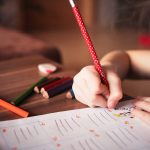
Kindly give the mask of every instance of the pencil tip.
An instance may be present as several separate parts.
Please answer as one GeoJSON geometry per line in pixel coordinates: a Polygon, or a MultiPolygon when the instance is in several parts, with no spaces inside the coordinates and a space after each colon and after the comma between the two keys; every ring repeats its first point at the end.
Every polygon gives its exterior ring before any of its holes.
{"type": "Polygon", "coordinates": [[[34,86],[34,90],[36,93],[40,93],[40,92],[37,86],[35,88],[34,86]]]}
{"type": "Polygon", "coordinates": [[[66,94],[66,98],[68,99],[72,99],[73,98],[70,92],[68,91],[66,94]]]}
{"type": "Polygon", "coordinates": [[[45,91],[44,90],[42,94],[44,98],[49,99],[49,96],[47,92],[45,91]]]}

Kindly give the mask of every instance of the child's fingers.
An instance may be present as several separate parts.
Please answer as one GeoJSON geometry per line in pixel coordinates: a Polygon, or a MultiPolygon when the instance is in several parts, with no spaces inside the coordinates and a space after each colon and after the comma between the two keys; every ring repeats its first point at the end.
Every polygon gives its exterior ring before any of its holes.
{"type": "MultiPolygon", "coordinates": [[[[106,107],[106,99],[100,94],[104,94],[105,96],[109,94],[107,87],[105,85],[101,84],[99,76],[97,77],[96,75],[96,78],[94,73],[95,69],[93,67],[93,73],[91,69],[89,72],[89,68],[85,67],[85,69],[81,69],[83,70],[77,74],[74,78],[74,82],[72,87],[75,94],[76,99],[85,104],[91,107],[98,106],[102,107],[106,107]],[[87,74],[87,76],[85,79],[85,74],[87,74]],[[91,84],[92,85],[94,89],[91,88],[91,84]]],[[[96,73],[97,75],[97,72],[96,73]]]]}
{"type": "Polygon", "coordinates": [[[100,94],[104,96],[106,100],[109,98],[110,94],[109,90],[107,86],[103,84],[101,84],[100,87],[99,92],[99,96],[100,94]]]}
{"type": "MultiPolygon", "coordinates": [[[[87,87],[87,86],[84,81],[84,79],[83,81],[82,79],[82,84],[77,84],[80,83],[81,83],[81,82],[74,82],[72,88],[75,94],[76,99],[81,102],[89,106],[90,107],[100,106],[101,107],[105,107],[107,106],[106,101],[106,99],[102,96],[98,94],[92,94],[87,87]]],[[[79,78],[78,81],[80,80],[79,78]]]]}
{"type": "Polygon", "coordinates": [[[84,67],[81,71],[82,78],[84,78],[86,82],[88,87],[92,93],[97,94],[101,93],[100,92],[100,87],[101,83],[100,76],[96,70],[95,70],[94,66],[86,66],[88,67],[84,67]]]}
{"type": "Polygon", "coordinates": [[[86,105],[87,105],[86,99],[85,96],[84,96],[82,91],[78,89],[80,88],[76,87],[78,86],[74,84],[72,87],[74,93],[76,93],[75,96],[76,100],[77,100],[82,103],[86,105]]]}
{"type": "Polygon", "coordinates": [[[93,107],[97,106],[105,108],[107,107],[107,102],[105,98],[101,95],[94,95],[89,99],[91,99],[88,104],[89,107],[93,107]]]}
{"type": "Polygon", "coordinates": [[[139,108],[144,110],[145,111],[150,112],[150,102],[143,100],[135,100],[134,103],[135,106],[139,108]]]}
{"type": "Polygon", "coordinates": [[[74,77],[74,81],[72,87],[74,94],[76,99],[82,103],[87,105],[88,99],[87,94],[85,93],[89,92],[87,87],[86,87],[84,79],[81,79],[76,77],[75,79],[74,77]]]}
{"type": "Polygon", "coordinates": [[[123,96],[122,89],[121,81],[119,77],[113,72],[109,72],[107,75],[107,77],[109,84],[110,96],[109,96],[107,104],[108,108],[114,108],[122,97],[123,96]]]}
{"type": "Polygon", "coordinates": [[[101,83],[100,75],[99,75],[94,66],[86,66],[88,67],[84,67],[81,71],[82,78],[84,78],[87,86],[88,87],[90,92],[92,93],[90,94],[102,94],[106,96],[104,97],[108,97],[109,95],[109,91],[107,87],[101,83]]]}
{"type": "Polygon", "coordinates": [[[133,115],[137,117],[141,120],[150,125],[150,113],[137,109],[134,109],[132,112],[133,115]]]}

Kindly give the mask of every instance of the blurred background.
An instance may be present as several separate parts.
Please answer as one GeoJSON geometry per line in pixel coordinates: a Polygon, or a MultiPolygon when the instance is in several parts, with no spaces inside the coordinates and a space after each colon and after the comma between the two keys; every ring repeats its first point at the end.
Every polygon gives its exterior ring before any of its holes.
{"type": "MultiPolygon", "coordinates": [[[[79,70],[86,65],[92,64],[87,48],[84,42],[77,24],[74,17],[68,0],[0,0],[0,60],[10,59],[16,57],[20,57],[26,55],[37,54],[41,54],[62,64],[68,69],[74,69],[79,70]]],[[[150,0],[76,0],[77,3],[93,42],[99,57],[100,58],[110,51],[115,50],[122,50],[120,51],[136,49],[150,49],[150,0]]]]}

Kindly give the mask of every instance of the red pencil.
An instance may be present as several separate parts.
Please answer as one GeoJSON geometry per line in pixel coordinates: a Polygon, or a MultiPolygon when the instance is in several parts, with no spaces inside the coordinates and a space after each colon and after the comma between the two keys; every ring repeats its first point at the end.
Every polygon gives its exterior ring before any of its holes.
{"type": "Polygon", "coordinates": [[[90,37],[87,31],[81,16],[79,11],[73,0],[69,0],[70,3],[74,14],[79,26],[84,39],[87,45],[92,58],[96,69],[100,76],[103,83],[108,87],[109,87],[109,85],[103,70],[101,66],[98,58],[94,47],[90,37]]]}
{"type": "Polygon", "coordinates": [[[44,84],[42,84],[38,86],[38,85],[34,87],[34,91],[37,93],[40,93],[41,92],[41,88],[49,84],[51,84],[56,81],[61,79],[58,77],[54,78],[51,78],[47,80],[49,81],[42,83],[44,84]]]}
{"type": "Polygon", "coordinates": [[[55,87],[65,82],[66,81],[72,79],[69,77],[65,77],[63,78],[62,78],[56,81],[45,86],[41,88],[41,93],[43,94],[44,91],[50,90],[50,89],[55,87]]]}
{"type": "Polygon", "coordinates": [[[50,90],[45,91],[41,94],[43,94],[43,97],[48,98],[50,98],[61,93],[62,93],[67,90],[71,88],[73,81],[73,79],[71,78],[67,80],[66,80],[63,82],[54,87],[49,89],[50,90]]]}

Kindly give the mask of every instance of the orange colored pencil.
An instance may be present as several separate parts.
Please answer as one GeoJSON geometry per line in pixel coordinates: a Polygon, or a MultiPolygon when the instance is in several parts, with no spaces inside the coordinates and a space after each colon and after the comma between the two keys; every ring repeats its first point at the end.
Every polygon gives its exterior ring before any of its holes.
{"type": "Polygon", "coordinates": [[[26,118],[24,117],[28,117],[29,113],[30,112],[28,112],[13,105],[1,99],[0,100],[0,106],[1,106],[17,114],[17,115],[21,115],[19,116],[26,118]]]}

